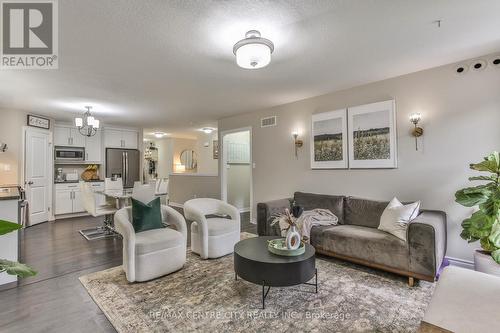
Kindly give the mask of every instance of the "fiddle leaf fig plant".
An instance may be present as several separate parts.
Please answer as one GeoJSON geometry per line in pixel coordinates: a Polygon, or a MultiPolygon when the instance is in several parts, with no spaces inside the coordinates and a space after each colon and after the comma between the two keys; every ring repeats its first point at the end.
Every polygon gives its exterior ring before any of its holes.
{"type": "Polygon", "coordinates": [[[490,253],[493,259],[500,264],[500,153],[495,151],[486,157],[482,162],[470,165],[471,169],[481,172],[488,172],[491,174],[487,176],[482,175],[468,178],[471,181],[483,181],[487,183],[476,186],[465,188],[460,190],[455,193],[456,202],[466,207],[479,207],[478,211],[474,212],[471,216],[463,221],[461,225],[463,229],[461,233],[461,237],[471,243],[479,240],[484,251],[490,253]]]}
{"type": "MultiPolygon", "coordinates": [[[[4,259],[0,259],[0,273],[5,272],[10,275],[16,275],[22,278],[30,276],[33,276],[37,274],[37,272],[27,265],[17,262],[4,259]]],[[[0,220],[0,235],[3,235],[12,232],[21,228],[19,224],[6,221],[0,220]]]]}

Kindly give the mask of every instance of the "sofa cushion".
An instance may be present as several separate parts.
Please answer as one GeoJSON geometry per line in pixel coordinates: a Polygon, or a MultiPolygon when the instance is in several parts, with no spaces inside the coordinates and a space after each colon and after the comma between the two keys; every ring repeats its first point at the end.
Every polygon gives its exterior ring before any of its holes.
{"type": "Polygon", "coordinates": [[[362,226],[374,228],[378,228],[382,214],[384,210],[387,206],[389,202],[383,202],[357,198],[351,197],[346,197],[345,202],[345,214],[344,218],[345,222],[344,224],[362,226]]]}
{"type": "Polygon", "coordinates": [[[344,224],[344,196],[327,195],[299,192],[295,192],[294,196],[295,204],[302,207],[305,210],[311,210],[316,208],[327,209],[337,216],[339,220],[339,224],[344,224]]]}
{"type": "Polygon", "coordinates": [[[135,238],[136,255],[140,255],[158,251],[179,246],[183,244],[183,237],[181,233],[175,230],[168,228],[163,228],[161,229],[154,229],[136,233],[135,238]]]}
{"type": "Polygon", "coordinates": [[[337,254],[353,258],[361,259],[369,262],[407,271],[409,266],[409,252],[406,242],[392,235],[378,229],[353,225],[336,225],[338,226],[320,227],[314,227],[311,236],[311,244],[316,247],[337,254]]]}

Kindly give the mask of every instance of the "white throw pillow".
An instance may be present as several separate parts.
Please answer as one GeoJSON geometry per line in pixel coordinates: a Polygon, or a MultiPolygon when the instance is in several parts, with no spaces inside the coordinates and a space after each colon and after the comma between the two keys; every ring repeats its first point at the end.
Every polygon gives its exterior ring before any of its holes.
{"type": "Polygon", "coordinates": [[[389,233],[405,241],[406,241],[406,232],[408,225],[408,223],[417,217],[419,213],[420,205],[420,201],[415,202],[407,205],[403,205],[397,198],[393,198],[385,209],[381,216],[379,225],[378,229],[389,233]]]}

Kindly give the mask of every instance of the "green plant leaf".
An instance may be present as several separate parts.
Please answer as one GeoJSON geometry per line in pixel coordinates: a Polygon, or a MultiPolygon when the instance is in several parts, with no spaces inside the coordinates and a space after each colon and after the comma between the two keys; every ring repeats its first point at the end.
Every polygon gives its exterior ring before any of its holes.
{"type": "Polygon", "coordinates": [[[36,271],[27,265],[21,263],[3,259],[0,259],[0,272],[1,272],[5,271],[7,274],[12,275],[16,275],[22,278],[36,275],[37,273],[36,271]]]}
{"type": "Polygon", "coordinates": [[[497,249],[494,245],[490,242],[488,237],[485,237],[481,239],[480,242],[482,249],[488,252],[491,252],[497,249]]]}
{"type": "Polygon", "coordinates": [[[485,185],[478,185],[480,186],[465,188],[460,190],[455,193],[455,201],[460,204],[466,207],[472,207],[483,203],[487,200],[491,193],[491,189],[485,185]]]}
{"type": "Polygon", "coordinates": [[[469,181],[481,180],[488,181],[493,181],[493,183],[496,179],[496,176],[492,175],[490,176],[480,176],[468,177],[469,181]]]}
{"type": "Polygon", "coordinates": [[[500,248],[500,222],[498,221],[497,221],[493,224],[490,236],[488,238],[489,242],[494,246],[497,248],[500,248]]]}
{"type": "Polygon", "coordinates": [[[491,254],[492,258],[499,264],[500,264],[500,249],[498,249],[494,251],[491,254]]]}
{"type": "Polygon", "coordinates": [[[500,173],[500,153],[495,151],[486,157],[485,157],[484,161],[481,162],[476,164],[472,164],[471,163],[470,168],[478,171],[482,171],[491,172],[496,174],[500,173]]]}
{"type": "Polygon", "coordinates": [[[475,241],[479,239],[487,238],[490,234],[493,223],[496,221],[496,218],[485,215],[483,211],[479,210],[473,214],[470,218],[464,220],[461,225],[462,225],[463,231],[461,235],[462,237],[470,242],[475,241]]]}
{"type": "Polygon", "coordinates": [[[0,220],[0,235],[3,235],[19,229],[23,227],[20,224],[14,223],[8,221],[0,220]]]}

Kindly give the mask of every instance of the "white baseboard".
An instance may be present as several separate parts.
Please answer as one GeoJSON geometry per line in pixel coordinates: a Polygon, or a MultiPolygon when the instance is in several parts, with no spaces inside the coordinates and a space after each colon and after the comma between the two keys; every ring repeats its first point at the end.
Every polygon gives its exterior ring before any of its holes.
{"type": "Polygon", "coordinates": [[[446,257],[450,263],[450,265],[468,269],[474,270],[474,262],[457,258],[450,257],[446,257]]]}
{"type": "Polygon", "coordinates": [[[244,208],[240,208],[238,209],[240,213],[245,213],[250,212],[250,207],[246,207],[244,208]]]}
{"type": "Polygon", "coordinates": [[[180,208],[182,208],[183,210],[184,206],[185,205],[178,203],[176,203],[171,201],[167,204],[170,206],[180,208]]]}

